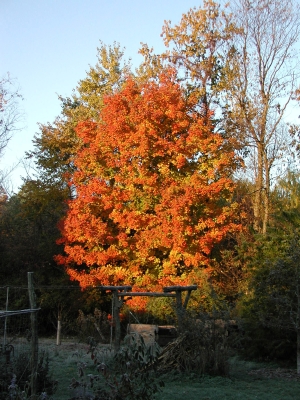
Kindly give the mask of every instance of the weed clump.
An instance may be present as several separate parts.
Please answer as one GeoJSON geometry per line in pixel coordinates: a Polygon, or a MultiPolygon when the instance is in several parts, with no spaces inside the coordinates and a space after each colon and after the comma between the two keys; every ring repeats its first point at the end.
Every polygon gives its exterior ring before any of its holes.
{"type": "MultiPolygon", "coordinates": [[[[18,356],[13,358],[9,364],[1,365],[0,374],[0,400],[5,400],[9,399],[20,400],[30,399],[30,376],[31,372],[30,363],[30,355],[27,353],[20,353],[18,356]]],[[[47,353],[42,352],[38,360],[37,373],[37,387],[38,399],[47,399],[56,392],[58,382],[53,379],[50,373],[49,364],[49,358],[47,353]]]]}
{"type": "Polygon", "coordinates": [[[90,371],[88,364],[79,361],[77,365],[78,369],[78,379],[73,379],[70,386],[74,394],[71,400],[87,399],[94,400],[152,400],[163,385],[163,382],[157,379],[155,371],[156,363],[160,350],[158,345],[147,346],[141,336],[133,336],[125,339],[125,343],[117,353],[109,359],[103,360],[103,353],[96,342],[89,338],[90,345],[89,350],[94,366],[94,371],[90,371]]]}
{"type": "Polygon", "coordinates": [[[163,350],[158,359],[158,370],[164,373],[175,371],[188,373],[195,372],[200,375],[204,374],[225,376],[229,376],[229,355],[228,332],[225,320],[205,319],[189,319],[184,322],[185,329],[181,331],[177,339],[169,343],[163,350]]]}

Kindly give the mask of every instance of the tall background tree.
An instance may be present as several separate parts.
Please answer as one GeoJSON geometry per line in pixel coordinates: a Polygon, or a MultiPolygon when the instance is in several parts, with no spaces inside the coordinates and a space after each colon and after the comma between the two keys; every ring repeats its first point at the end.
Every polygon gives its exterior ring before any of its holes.
{"type": "Polygon", "coordinates": [[[297,47],[300,26],[299,5],[297,1],[287,0],[282,1],[272,0],[241,0],[233,2],[232,8],[234,19],[241,30],[241,34],[236,37],[237,57],[234,58],[234,83],[229,93],[232,101],[232,117],[236,125],[237,135],[245,148],[249,153],[246,159],[247,172],[252,178],[254,185],[252,197],[255,231],[266,233],[270,215],[271,186],[272,170],[276,163],[283,163],[289,150],[290,139],[285,119],[287,108],[293,98],[299,76],[299,51],[297,47]]]}
{"type": "Polygon", "coordinates": [[[103,97],[119,87],[121,87],[125,79],[130,73],[130,67],[129,63],[123,60],[124,56],[123,51],[117,43],[112,46],[106,46],[102,44],[98,49],[98,60],[95,66],[90,68],[85,79],[81,80],[71,96],[66,98],[59,97],[62,107],[62,112],[53,123],[49,123],[44,125],[40,125],[39,133],[35,135],[33,142],[35,147],[33,151],[29,152],[28,157],[34,159],[38,178],[49,188],[56,186],[57,189],[61,189],[66,191],[66,198],[70,197],[71,193],[67,188],[68,174],[74,171],[73,158],[80,146],[80,140],[76,134],[75,129],[78,122],[90,119],[97,121],[99,117],[99,113],[103,105],[103,97]]]}
{"type": "MultiPolygon", "coordinates": [[[[22,120],[23,116],[20,106],[19,102],[22,98],[19,88],[16,85],[16,81],[8,74],[0,80],[0,157],[2,156],[5,149],[14,132],[20,128],[19,124],[22,120]]],[[[5,187],[5,180],[9,174],[9,171],[0,170],[0,185],[5,193],[4,185],[5,187]]]]}
{"type": "Polygon", "coordinates": [[[18,88],[16,88],[15,81],[8,75],[0,80],[0,155],[1,155],[12,135],[14,131],[18,128],[17,124],[20,122],[21,114],[18,102],[21,97],[20,92],[18,88]]]}
{"type": "Polygon", "coordinates": [[[227,110],[229,101],[227,93],[231,85],[232,75],[232,59],[235,55],[236,51],[234,44],[236,37],[240,32],[236,25],[233,17],[229,12],[227,8],[212,0],[204,0],[202,7],[190,9],[187,13],[183,14],[179,24],[172,26],[171,21],[165,21],[161,35],[167,50],[158,55],[144,43],[140,51],[145,59],[142,71],[147,76],[156,74],[165,65],[170,65],[176,68],[188,95],[197,96],[199,110],[204,117],[210,118],[210,110],[214,111],[215,129],[225,135],[229,135],[228,116],[227,110]]]}
{"type": "Polygon", "coordinates": [[[231,78],[230,62],[235,53],[234,43],[236,36],[239,32],[230,13],[216,2],[212,0],[204,0],[202,7],[190,9],[187,13],[182,15],[181,21],[178,25],[172,26],[170,21],[166,21],[163,27],[162,34],[163,40],[168,50],[161,55],[162,59],[166,60],[180,70],[182,78],[186,84],[187,90],[197,96],[199,105],[203,116],[213,110],[216,112],[215,118],[222,122],[221,115],[224,114],[226,103],[226,91],[229,87],[231,78]]]}
{"type": "Polygon", "coordinates": [[[166,46],[170,46],[170,50],[160,56],[151,54],[150,50],[144,44],[142,51],[150,65],[157,67],[158,59],[166,60],[182,70],[182,78],[186,83],[187,91],[197,93],[202,114],[211,107],[215,110],[215,117],[218,122],[217,126],[224,135],[236,137],[236,147],[244,155],[246,176],[254,185],[249,195],[252,199],[253,227],[256,232],[266,232],[270,216],[270,198],[271,181],[274,177],[274,168],[288,159],[291,141],[286,116],[288,107],[293,98],[298,81],[299,51],[297,47],[299,35],[299,3],[291,0],[280,1],[266,0],[235,0],[230,7],[224,7],[212,0],[206,0],[201,7],[192,9],[182,16],[181,22],[173,27],[169,21],[164,24],[162,35],[166,46]]]}

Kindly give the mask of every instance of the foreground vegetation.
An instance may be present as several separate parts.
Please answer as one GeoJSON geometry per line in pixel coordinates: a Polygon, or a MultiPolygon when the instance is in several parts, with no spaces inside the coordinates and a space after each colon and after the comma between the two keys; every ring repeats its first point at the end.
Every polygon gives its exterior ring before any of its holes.
{"type": "MultiPolygon", "coordinates": [[[[240,360],[242,359],[233,356],[230,360],[230,373],[228,377],[212,376],[199,376],[195,373],[184,374],[176,372],[165,374],[162,378],[166,386],[155,396],[159,400],[181,400],[184,398],[191,400],[238,400],[242,399],[279,400],[293,400],[300,397],[300,381],[296,379],[295,374],[296,370],[287,369],[286,375],[280,372],[279,366],[273,363],[260,363],[240,360]]],[[[50,344],[51,352],[50,360],[53,377],[58,380],[58,388],[56,393],[52,398],[62,400],[69,400],[71,393],[69,387],[73,377],[77,378],[77,357],[73,354],[81,353],[82,359],[88,362],[90,359],[86,352],[88,346],[80,344],[74,344],[74,342],[65,343],[60,347],[55,347],[54,338],[51,346],[50,344]]]]}

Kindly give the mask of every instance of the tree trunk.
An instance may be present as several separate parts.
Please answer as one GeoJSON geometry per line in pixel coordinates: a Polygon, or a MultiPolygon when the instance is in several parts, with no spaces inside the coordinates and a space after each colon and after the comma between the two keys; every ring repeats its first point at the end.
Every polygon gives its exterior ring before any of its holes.
{"type": "Polygon", "coordinates": [[[270,208],[270,175],[269,171],[270,171],[269,161],[266,153],[265,151],[264,158],[265,179],[265,185],[263,193],[264,202],[263,203],[263,220],[262,233],[266,235],[269,220],[270,208]]]}
{"type": "Polygon", "coordinates": [[[297,310],[296,321],[297,341],[297,374],[300,375],[300,295],[299,291],[300,287],[300,280],[298,268],[298,266],[296,263],[297,271],[297,286],[296,290],[297,296],[297,310]]]}
{"type": "Polygon", "coordinates": [[[255,231],[260,232],[261,232],[262,228],[262,218],[261,214],[262,206],[262,194],[264,186],[263,183],[263,158],[262,149],[260,145],[258,143],[257,156],[257,167],[255,183],[255,189],[253,205],[254,221],[254,227],[255,231]]]}

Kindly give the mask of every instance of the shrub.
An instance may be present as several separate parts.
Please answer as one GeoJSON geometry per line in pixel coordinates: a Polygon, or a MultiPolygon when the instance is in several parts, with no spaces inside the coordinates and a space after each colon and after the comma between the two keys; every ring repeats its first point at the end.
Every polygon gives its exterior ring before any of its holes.
{"type": "Polygon", "coordinates": [[[97,372],[96,374],[86,373],[88,367],[86,363],[78,362],[78,371],[79,379],[73,379],[70,388],[78,392],[72,400],[82,399],[105,400],[152,400],[163,385],[163,381],[158,381],[155,374],[155,366],[160,350],[157,345],[147,347],[142,336],[127,338],[126,344],[120,350],[111,360],[101,361],[102,355],[95,343],[90,338],[90,349],[91,357],[97,372]]]}
{"type": "Polygon", "coordinates": [[[85,340],[85,338],[90,337],[97,338],[96,342],[105,343],[109,343],[110,331],[111,326],[108,317],[107,313],[96,308],[95,309],[93,314],[85,315],[82,310],[79,310],[79,315],[77,319],[77,326],[80,340],[85,340]]]}

